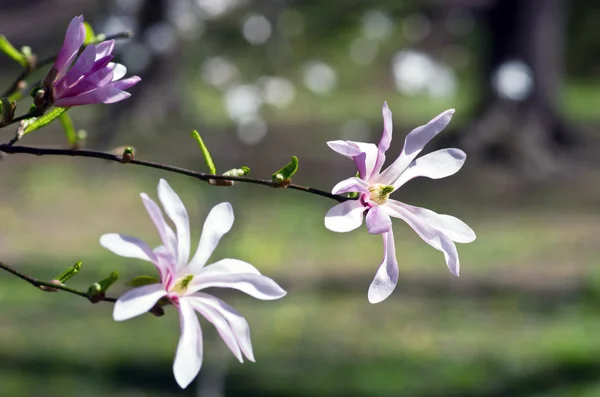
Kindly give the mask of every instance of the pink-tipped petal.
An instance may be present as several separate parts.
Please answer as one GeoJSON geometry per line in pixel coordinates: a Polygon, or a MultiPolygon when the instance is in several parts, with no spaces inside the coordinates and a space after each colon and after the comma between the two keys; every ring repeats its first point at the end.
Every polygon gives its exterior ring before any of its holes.
{"type": "Polygon", "coordinates": [[[190,236],[189,219],[187,211],[181,199],[165,180],[161,179],[158,186],[158,196],[167,216],[172,220],[176,227],[177,233],[177,269],[181,269],[188,263],[190,251],[190,236]]]}
{"type": "Polygon", "coordinates": [[[391,216],[399,218],[403,220],[427,243],[443,253],[448,267],[451,273],[457,276],[459,275],[460,265],[458,254],[455,244],[446,234],[430,225],[427,220],[409,210],[401,203],[394,200],[388,200],[385,207],[391,216]]]}
{"type": "Polygon", "coordinates": [[[384,127],[383,131],[382,136],[378,145],[378,151],[377,160],[374,169],[373,174],[378,176],[384,163],[386,158],[385,153],[389,148],[391,144],[393,127],[392,118],[392,113],[389,108],[386,102],[383,103],[382,113],[384,121],[384,127]]]}
{"type": "Polygon", "coordinates": [[[363,221],[363,214],[366,208],[359,200],[348,200],[348,201],[338,204],[331,208],[325,216],[325,227],[330,230],[336,232],[348,232],[360,227],[363,221]]]}
{"type": "Polygon", "coordinates": [[[227,320],[240,348],[249,361],[255,362],[251,341],[249,324],[243,316],[229,305],[223,301],[217,298],[207,294],[199,292],[193,295],[201,300],[204,305],[213,307],[216,310],[227,320]]]}
{"type": "Polygon", "coordinates": [[[368,296],[369,302],[373,304],[379,303],[389,297],[397,285],[399,274],[398,264],[396,259],[394,239],[392,229],[388,232],[383,234],[384,250],[384,255],[383,260],[379,267],[374,279],[369,287],[368,296]]]}
{"type": "Polygon", "coordinates": [[[141,193],[140,196],[149,215],[157,230],[167,252],[174,257],[175,261],[177,258],[177,239],[174,232],[167,223],[159,206],[145,193],[141,193]]]}
{"type": "Polygon", "coordinates": [[[66,31],[64,42],[54,64],[54,67],[57,71],[56,80],[62,78],[77,55],[77,54],[85,39],[86,33],[85,27],[83,23],[83,16],[80,15],[73,18],[70,22],[66,31]]]}
{"type": "Polygon", "coordinates": [[[413,178],[418,177],[425,177],[433,179],[440,179],[454,174],[460,170],[466,159],[466,155],[462,150],[451,148],[453,149],[442,149],[418,158],[412,162],[406,170],[400,176],[395,182],[393,186],[397,189],[413,178]]]}
{"type": "Polygon", "coordinates": [[[390,216],[383,210],[381,206],[374,206],[368,210],[365,221],[367,229],[370,234],[380,234],[389,232],[392,228],[392,224],[390,216]]]}
{"type": "Polygon", "coordinates": [[[243,358],[241,350],[237,342],[237,340],[227,320],[216,310],[211,306],[205,305],[201,299],[194,296],[181,297],[191,304],[193,308],[210,322],[214,326],[224,342],[229,349],[240,362],[243,363],[243,358]]]}
{"type": "Polygon", "coordinates": [[[117,255],[129,258],[135,258],[153,262],[156,260],[155,256],[151,248],[146,243],[139,239],[114,233],[104,234],[99,240],[101,245],[117,255]]]}
{"type": "Polygon", "coordinates": [[[356,177],[352,177],[338,183],[332,190],[332,194],[342,194],[352,192],[356,192],[361,193],[370,194],[368,189],[369,185],[368,182],[356,177]]]}
{"type": "Polygon", "coordinates": [[[113,317],[115,321],[124,321],[147,312],[163,297],[167,294],[165,287],[161,284],[151,284],[136,288],[135,288],[127,292],[120,297],[115,304],[113,312],[113,317]]]}
{"type": "Polygon", "coordinates": [[[286,291],[281,288],[276,282],[266,276],[246,273],[246,274],[204,275],[197,280],[195,278],[190,285],[188,292],[191,293],[207,288],[213,287],[237,289],[257,299],[264,300],[272,300],[279,299],[286,295],[286,291]]]}
{"type": "Polygon", "coordinates": [[[189,273],[195,274],[199,272],[206,263],[216,248],[220,240],[231,228],[234,222],[234,216],[233,209],[230,203],[225,202],[219,204],[212,208],[205,221],[202,232],[197,251],[191,260],[186,269],[189,273]]]}
{"type": "Polygon", "coordinates": [[[181,333],[176,352],[173,368],[174,377],[181,388],[184,389],[190,384],[200,371],[202,364],[203,356],[202,333],[198,319],[192,306],[186,299],[179,299],[179,305],[180,323],[181,333]]]}
{"type": "Polygon", "coordinates": [[[403,150],[397,159],[385,170],[376,178],[376,182],[388,185],[393,185],[394,183],[406,169],[419,153],[423,150],[424,146],[448,125],[454,113],[454,109],[450,109],[437,116],[428,123],[416,128],[409,133],[405,139],[403,150]]]}

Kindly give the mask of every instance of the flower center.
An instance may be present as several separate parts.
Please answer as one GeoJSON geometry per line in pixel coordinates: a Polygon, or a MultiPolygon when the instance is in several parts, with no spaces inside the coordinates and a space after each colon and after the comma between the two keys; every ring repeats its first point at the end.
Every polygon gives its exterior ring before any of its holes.
{"type": "Polygon", "coordinates": [[[176,281],[176,283],[171,288],[169,292],[174,293],[178,295],[181,295],[185,293],[190,283],[194,277],[193,275],[188,275],[176,281]]]}
{"type": "Polygon", "coordinates": [[[381,205],[385,203],[389,196],[394,190],[394,187],[390,185],[374,184],[369,187],[368,189],[370,193],[370,201],[371,201],[379,205],[381,205]]]}

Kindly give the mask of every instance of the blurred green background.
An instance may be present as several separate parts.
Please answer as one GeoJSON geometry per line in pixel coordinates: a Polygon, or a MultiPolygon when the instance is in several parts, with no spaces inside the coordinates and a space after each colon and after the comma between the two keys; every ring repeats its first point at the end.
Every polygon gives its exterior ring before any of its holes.
{"type": "MultiPolygon", "coordinates": [[[[365,294],[382,256],[382,239],[361,229],[344,235],[325,230],[322,219],[334,201],[297,192],[239,184],[232,188],[217,188],[178,175],[94,160],[13,155],[0,161],[0,260],[39,278],[50,279],[79,259],[83,261],[82,272],[69,284],[82,289],[117,269],[124,280],[154,271],[147,263],[120,258],[99,247],[98,237],[107,231],[129,234],[158,245],[158,238],[138,196],[143,191],[155,198],[158,179],[166,177],[188,207],[195,240],[210,208],[223,200],[234,203],[235,224],[212,258],[231,257],[249,261],[290,291],[282,301],[261,302],[233,291],[214,291],[246,316],[251,327],[256,363],[238,364],[210,325],[203,320],[206,356],[198,380],[183,392],[176,386],[171,367],[180,328],[173,309],[160,319],[147,315],[122,323],[113,322],[111,304],[92,305],[71,295],[44,293],[7,274],[0,272],[0,396],[203,396],[235,396],[582,397],[600,396],[600,168],[600,63],[599,8],[596,0],[449,0],[445,1],[289,0],[0,0],[0,31],[18,46],[29,45],[42,58],[58,51],[71,16],[83,13],[99,33],[134,29],[136,38],[119,46],[120,60],[143,79],[126,102],[71,110],[76,127],[88,131],[88,148],[110,150],[123,145],[135,145],[138,157],[205,171],[201,155],[188,133],[198,128],[220,172],[247,164],[255,177],[267,177],[296,154],[301,162],[294,182],[328,190],[338,181],[355,173],[352,163],[327,149],[326,140],[345,139],[378,142],[382,127],[381,104],[387,101],[394,115],[394,140],[388,158],[399,152],[405,134],[449,107],[457,108],[452,124],[425,150],[457,146],[470,156],[461,173],[441,181],[415,180],[394,195],[396,199],[460,217],[478,233],[475,243],[458,246],[462,265],[460,279],[449,275],[441,254],[426,244],[404,223],[394,222],[400,281],[395,293],[383,303],[370,305],[365,294]]],[[[23,139],[23,145],[66,146],[60,127],[53,126],[23,139]]],[[[4,57],[0,61],[0,84],[5,88],[20,71],[4,57]]],[[[1,129],[0,140],[6,143],[15,131],[1,129]]],[[[127,289],[121,281],[111,292],[116,296],[127,289]]]]}

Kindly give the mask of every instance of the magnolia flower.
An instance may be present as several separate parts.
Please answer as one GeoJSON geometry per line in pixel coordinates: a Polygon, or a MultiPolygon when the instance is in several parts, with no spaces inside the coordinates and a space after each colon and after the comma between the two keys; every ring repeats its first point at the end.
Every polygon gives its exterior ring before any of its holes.
{"type": "Polygon", "coordinates": [[[114,40],[105,41],[98,44],[88,44],[79,57],[75,60],[79,51],[85,40],[86,32],[82,16],[76,16],[71,21],[67,29],[63,45],[51,70],[45,78],[43,84],[49,102],[58,107],[68,107],[100,103],[114,103],[128,98],[130,94],[124,91],[141,81],[140,77],[135,76],[122,80],[126,73],[126,67],[120,64],[111,62],[113,58],[112,52],[115,44],[114,40]],[[74,65],[70,68],[74,60],[74,65]]]}
{"type": "Polygon", "coordinates": [[[358,176],[347,179],[337,184],[332,190],[333,194],[355,192],[359,194],[357,200],[348,200],[331,208],[325,218],[325,227],[336,232],[347,232],[357,228],[363,223],[363,213],[367,212],[365,220],[368,232],[372,234],[382,234],[384,242],[384,258],[369,289],[368,298],[371,303],[383,302],[393,291],[398,281],[398,266],[395,254],[391,217],[401,218],[426,242],[438,250],[442,251],[449,269],[457,277],[459,273],[459,258],[454,242],[467,243],[474,241],[476,237],[472,229],[459,219],[448,215],[438,214],[430,210],[409,205],[389,198],[390,194],[401,188],[404,184],[415,177],[442,178],[455,174],[462,166],[467,155],[459,149],[442,149],[415,159],[427,143],[448,125],[453,114],[453,109],[443,112],[425,125],[416,128],[406,136],[403,149],[398,158],[386,169],[381,171],[392,137],[392,114],[385,102],[383,108],[384,128],[382,137],[378,145],[367,143],[348,141],[329,141],[328,146],[335,151],[353,160],[358,168],[358,176]]]}
{"type": "Polygon", "coordinates": [[[220,299],[200,291],[210,287],[234,288],[263,301],[282,298],[286,293],[277,283],[262,274],[251,264],[235,259],[223,259],[209,266],[204,266],[223,236],[229,231],[234,221],[233,209],[229,203],[221,203],[211,210],[205,222],[197,251],[190,260],[190,234],[188,214],[181,200],[164,179],[159,181],[158,196],[167,215],[175,225],[176,235],[165,220],[159,206],[143,192],[140,196],[160,236],[163,244],[153,250],[145,243],[139,239],[118,234],[105,234],[100,239],[101,245],[118,255],[130,258],[136,258],[152,262],[156,267],[160,276],[160,282],[135,288],[127,292],[118,299],[114,307],[113,317],[117,321],[127,320],[151,310],[160,301],[159,305],[167,300],[179,310],[181,333],[174,361],[173,370],[177,383],[184,389],[195,378],[201,367],[203,356],[202,334],[196,311],[214,325],[225,343],[239,361],[243,363],[243,356],[254,362],[248,323],[239,313],[220,299]]]}

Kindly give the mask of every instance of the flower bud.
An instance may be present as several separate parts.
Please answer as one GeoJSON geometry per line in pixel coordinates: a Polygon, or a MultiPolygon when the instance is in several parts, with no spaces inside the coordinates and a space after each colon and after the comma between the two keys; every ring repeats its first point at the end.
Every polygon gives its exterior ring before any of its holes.
{"type": "Polygon", "coordinates": [[[124,147],[121,157],[121,162],[124,163],[129,163],[134,157],[134,149],[131,147],[126,147],[125,149],[124,147]]]}
{"type": "MultiPolygon", "coordinates": [[[[57,292],[60,291],[56,288],[44,285],[40,285],[39,288],[41,290],[47,292],[57,292]]],[[[63,284],[58,280],[54,279],[50,281],[50,283],[58,285],[59,285],[63,284]]]]}
{"type": "Polygon", "coordinates": [[[2,113],[0,121],[0,126],[4,126],[10,124],[14,118],[16,107],[16,102],[12,101],[5,97],[0,98],[1,110],[2,113]]]}
{"type": "Polygon", "coordinates": [[[46,104],[46,91],[40,88],[36,90],[35,91],[33,103],[34,104],[36,108],[41,109],[45,108],[46,104]]]}

